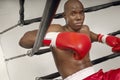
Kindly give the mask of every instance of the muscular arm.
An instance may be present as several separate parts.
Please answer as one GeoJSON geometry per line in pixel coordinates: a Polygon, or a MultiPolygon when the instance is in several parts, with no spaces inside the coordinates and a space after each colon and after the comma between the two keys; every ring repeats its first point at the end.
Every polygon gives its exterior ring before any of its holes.
{"type": "Polygon", "coordinates": [[[88,34],[88,36],[90,36],[92,42],[98,41],[97,37],[98,39],[98,34],[94,33],[95,32],[90,31],[89,27],[86,25],[84,25],[84,26],[81,30],[80,32],[83,33],[88,34]]]}
{"type": "Polygon", "coordinates": [[[108,46],[112,47],[112,51],[114,52],[118,52],[119,54],[120,50],[120,38],[113,36],[107,35],[97,34],[89,30],[91,40],[93,41],[91,42],[96,42],[96,41],[107,44],[108,46]]]}
{"type": "MultiPolygon", "coordinates": [[[[34,31],[29,31],[25,33],[21,39],[20,38],[19,44],[21,47],[26,48],[28,49],[33,47],[36,37],[37,33],[38,30],[32,30],[34,31]]],[[[57,24],[53,24],[52,26],[51,24],[47,32],[53,32],[51,31],[55,32],[59,31],[61,27],[61,26],[57,24]]]]}
{"type": "Polygon", "coordinates": [[[94,42],[98,41],[98,34],[94,33],[95,32],[90,31],[90,35],[92,42],[94,42]]]}
{"type": "Polygon", "coordinates": [[[20,46],[26,48],[32,48],[34,44],[36,36],[38,30],[32,30],[34,31],[30,31],[26,32],[20,40],[19,43],[20,46]]]}

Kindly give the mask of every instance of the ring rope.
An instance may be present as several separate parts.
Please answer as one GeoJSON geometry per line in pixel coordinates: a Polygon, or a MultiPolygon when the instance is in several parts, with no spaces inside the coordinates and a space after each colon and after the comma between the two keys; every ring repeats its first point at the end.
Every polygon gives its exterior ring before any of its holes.
{"type": "Polygon", "coordinates": [[[9,28],[4,30],[1,32],[0,33],[1,34],[2,34],[14,28],[15,28],[21,24],[19,23],[18,23],[13,26],[9,28]]]}
{"type": "MultiPolygon", "coordinates": [[[[26,56],[28,56],[30,52],[29,51],[31,50],[28,50],[26,54],[23,54],[9,58],[5,59],[5,61],[7,61],[15,59],[26,56]]],[[[37,50],[39,51],[34,54],[35,55],[40,55],[51,51],[51,49],[49,48],[45,48],[47,49],[43,49],[37,50]]],[[[120,34],[120,30],[117,30],[117,31],[109,33],[109,35],[111,35],[115,36],[119,34],[120,34]]]]}
{"type": "MultiPolygon", "coordinates": [[[[97,64],[105,61],[113,58],[118,57],[120,56],[120,54],[116,53],[112,53],[114,54],[110,54],[110,55],[99,58],[92,61],[92,64],[95,65],[97,64]]],[[[58,77],[61,76],[59,73],[60,72],[56,72],[45,76],[40,77],[36,77],[36,79],[34,80],[40,80],[49,79],[53,79],[58,77]]]]}
{"type": "MultiPolygon", "coordinates": [[[[9,58],[5,59],[5,61],[9,61],[12,60],[23,57],[31,55],[29,53],[29,49],[27,53],[28,54],[23,54],[19,55],[9,58]]],[[[45,48],[47,49],[43,49],[37,50],[39,51],[34,54],[35,55],[40,55],[51,51],[51,49],[49,48],[45,48]]]]}
{"type": "MultiPolygon", "coordinates": [[[[20,16],[20,20],[18,22],[17,26],[16,26],[17,28],[18,24],[20,26],[27,25],[31,24],[35,22],[40,22],[42,19],[42,17],[35,18],[27,20],[24,20],[24,4],[25,0],[19,0],[20,8],[19,14],[20,16]]],[[[120,4],[120,0],[112,2],[111,2],[104,4],[96,6],[85,8],[85,10],[83,11],[87,12],[91,12],[96,11],[107,8],[113,6],[119,6],[120,4]]],[[[54,18],[55,19],[63,18],[62,14],[64,13],[59,13],[55,15],[54,18]]],[[[0,33],[1,34],[2,34],[16,27],[11,26],[13,27],[11,27],[1,32],[0,33]]]]}
{"type": "Polygon", "coordinates": [[[42,42],[47,31],[49,26],[50,25],[53,18],[53,16],[54,16],[60,2],[60,0],[47,0],[45,8],[43,14],[42,22],[40,23],[39,30],[38,30],[34,45],[30,53],[30,56],[33,56],[39,49],[42,45],[42,42]]]}
{"type": "MultiPolygon", "coordinates": [[[[120,5],[120,0],[118,1],[110,2],[108,3],[95,6],[89,7],[84,9],[84,12],[87,12],[85,13],[90,12],[97,11],[103,9],[113,6],[117,6],[120,5]]],[[[42,18],[43,17],[39,17],[37,18],[26,20],[24,20],[24,24],[22,25],[26,25],[36,22],[40,22],[42,18]]],[[[63,18],[63,13],[59,13],[55,15],[54,18],[55,19],[63,18]]],[[[21,16],[21,15],[20,14],[20,16],[21,16]]]]}

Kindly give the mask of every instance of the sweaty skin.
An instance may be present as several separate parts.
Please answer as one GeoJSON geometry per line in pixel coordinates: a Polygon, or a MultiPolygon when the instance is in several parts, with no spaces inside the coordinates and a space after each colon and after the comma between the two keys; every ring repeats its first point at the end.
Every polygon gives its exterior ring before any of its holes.
{"type": "MultiPolygon", "coordinates": [[[[47,32],[75,32],[87,34],[90,38],[92,42],[98,41],[97,40],[97,38],[98,34],[94,33],[91,31],[90,30],[88,26],[83,24],[84,22],[85,15],[84,12],[84,8],[82,4],[79,0],[69,0],[65,3],[64,7],[64,11],[63,15],[66,22],[67,23],[63,26],[62,26],[58,24],[52,24],[50,25],[48,30],[47,32]]],[[[71,75],[78,71],[88,67],[92,66],[92,64],[90,60],[89,53],[88,51],[88,54],[81,60],[75,60],[73,57],[74,51],[70,50],[67,51],[58,49],[59,48],[51,47],[52,52],[56,65],[57,68],[63,79],[69,76],[70,75],[71,75]]],[[[37,30],[32,30],[34,31],[29,31],[25,33],[23,37],[21,38],[19,43],[20,45],[21,46],[25,48],[32,48],[34,44],[36,35],[37,34],[37,30]]]]}

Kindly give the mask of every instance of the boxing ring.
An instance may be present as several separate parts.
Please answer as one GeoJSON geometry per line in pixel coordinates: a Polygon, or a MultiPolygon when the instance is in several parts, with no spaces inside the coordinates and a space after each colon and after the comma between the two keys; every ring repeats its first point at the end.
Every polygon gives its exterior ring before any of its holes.
{"type": "MultiPolygon", "coordinates": [[[[41,44],[47,30],[49,25],[50,25],[53,18],[56,19],[63,18],[62,13],[55,14],[61,0],[47,0],[45,8],[43,14],[43,16],[41,17],[36,18],[27,20],[24,19],[24,6],[25,0],[19,0],[20,6],[19,14],[20,16],[19,22],[15,25],[1,32],[0,33],[1,34],[3,34],[8,31],[18,26],[18,25],[22,26],[31,24],[35,22],[40,22],[41,20],[41,24],[39,25],[39,29],[37,35],[37,39],[36,37],[35,43],[32,49],[27,51],[27,53],[25,54],[20,55],[12,57],[5,59],[6,62],[8,62],[8,61],[23,57],[28,56],[33,57],[31,56],[37,55],[46,54],[44,53],[51,52],[50,48],[43,49],[39,48],[43,45],[41,44]]],[[[84,9],[85,13],[96,11],[107,8],[113,6],[119,6],[120,4],[120,0],[116,1],[100,5],[86,8],[84,9]]],[[[114,53],[109,55],[93,60],[92,61],[93,65],[95,65],[108,60],[111,59],[115,58],[120,56],[120,54],[114,53]]],[[[36,80],[49,79],[51,79],[56,78],[60,76],[59,72],[57,72],[44,76],[40,77],[36,77],[36,80]]],[[[117,31],[109,33],[107,34],[115,36],[119,34],[120,34],[120,30],[117,30],[117,31]]]]}

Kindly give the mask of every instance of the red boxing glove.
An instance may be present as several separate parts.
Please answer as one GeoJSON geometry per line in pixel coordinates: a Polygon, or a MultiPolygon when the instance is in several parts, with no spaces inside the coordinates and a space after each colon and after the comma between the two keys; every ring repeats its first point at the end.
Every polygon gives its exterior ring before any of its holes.
{"type": "Polygon", "coordinates": [[[91,47],[91,43],[90,39],[87,35],[73,32],[60,32],[62,33],[58,32],[49,32],[51,33],[47,33],[44,39],[44,42],[43,40],[44,45],[50,45],[54,47],[58,47],[57,48],[65,50],[70,49],[74,51],[75,51],[74,57],[76,60],[80,60],[80,59],[84,58],[90,49],[91,47]]]}
{"type": "Polygon", "coordinates": [[[99,34],[98,37],[98,41],[101,42],[105,43],[110,46],[112,47],[112,51],[115,52],[120,52],[120,38],[114,36],[108,35],[103,35],[99,34]]]}

